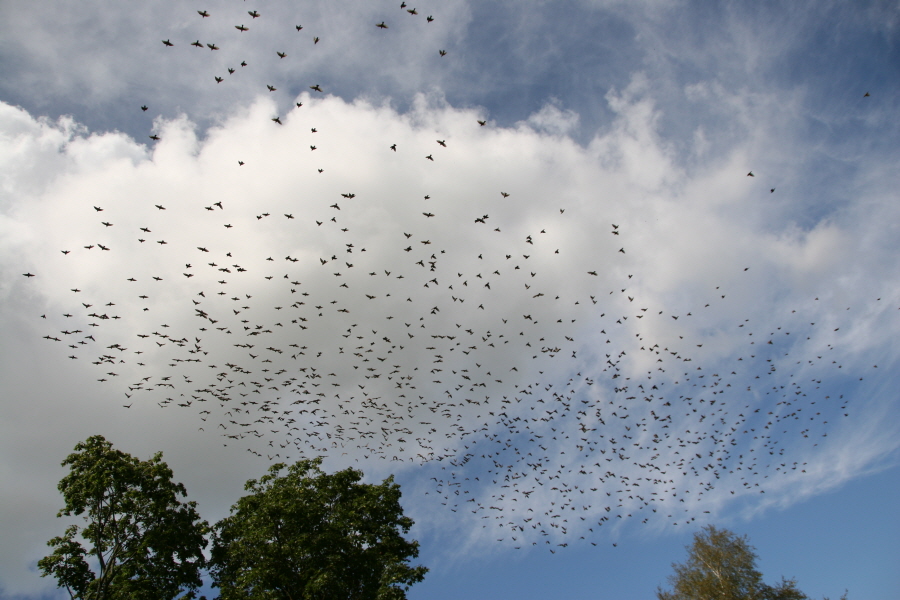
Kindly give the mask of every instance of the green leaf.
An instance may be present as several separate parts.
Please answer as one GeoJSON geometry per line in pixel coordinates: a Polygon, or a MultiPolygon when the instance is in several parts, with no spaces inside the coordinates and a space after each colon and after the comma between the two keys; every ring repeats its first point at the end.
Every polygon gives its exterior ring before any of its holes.
{"type": "Polygon", "coordinates": [[[427,569],[422,566],[409,566],[408,561],[418,556],[418,542],[405,540],[401,534],[408,532],[414,521],[402,514],[399,486],[390,477],[379,485],[360,483],[362,472],[350,469],[327,475],[320,470],[321,459],[299,461],[287,468],[284,464],[274,464],[262,478],[246,482],[245,490],[250,493],[233,505],[230,515],[215,525],[211,562],[214,585],[221,588],[221,600],[259,600],[281,598],[296,600],[360,599],[403,600],[409,586],[423,579],[427,569]]]}
{"type": "Polygon", "coordinates": [[[78,444],[62,464],[71,470],[58,484],[66,505],[57,516],[81,515],[86,523],[84,527],[70,526],[65,535],[47,542],[56,551],[37,563],[43,575],[56,577],[59,587],[65,587],[72,598],[96,600],[117,599],[150,600],[192,598],[201,584],[200,571],[206,566],[202,551],[206,544],[207,523],[199,518],[195,503],[179,501],[186,493],[184,486],[172,481],[172,473],[159,452],[149,460],[143,461],[117,450],[101,436],[93,436],[78,444]]]}

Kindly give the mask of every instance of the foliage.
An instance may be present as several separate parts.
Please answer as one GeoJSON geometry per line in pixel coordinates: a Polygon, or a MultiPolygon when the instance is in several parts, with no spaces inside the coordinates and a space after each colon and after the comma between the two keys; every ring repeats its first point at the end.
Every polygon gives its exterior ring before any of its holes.
{"type": "Polygon", "coordinates": [[[764,586],[764,590],[763,597],[767,600],[809,600],[807,596],[796,587],[796,581],[793,579],[787,579],[783,577],[781,581],[778,585],[773,587],[768,585],[764,586]]]}
{"type": "Polygon", "coordinates": [[[808,600],[807,596],[796,587],[796,580],[783,578],[777,586],[771,586],[763,583],[761,574],[756,568],[756,555],[746,536],[740,537],[725,529],[718,529],[711,525],[694,535],[693,545],[688,548],[688,559],[683,564],[673,563],[674,574],[668,578],[673,588],[671,592],[657,589],[658,600],[808,600]]]}
{"type": "Polygon", "coordinates": [[[145,462],[113,448],[111,443],[98,435],[77,444],[74,451],[61,464],[71,469],[58,485],[66,505],[56,516],[83,515],[87,525],[82,528],[71,524],[61,536],[47,542],[55,551],[37,562],[42,576],[55,576],[59,587],[65,587],[72,599],[87,600],[153,600],[196,597],[195,590],[201,585],[200,570],[206,565],[202,550],[206,545],[207,522],[200,520],[194,502],[181,503],[177,496],[187,496],[183,484],[172,482],[172,472],[158,453],[145,462]]]}
{"type": "Polygon", "coordinates": [[[675,573],[668,579],[673,588],[673,592],[657,591],[658,600],[762,600],[763,583],[761,573],[755,569],[756,555],[744,536],[739,537],[727,530],[720,530],[710,525],[695,535],[686,563],[673,563],[675,573]]]}
{"type": "Polygon", "coordinates": [[[251,493],[243,497],[232,507],[230,515],[215,525],[211,562],[214,585],[220,588],[222,600],[403,600],[410,585],[422,580],[427,570],[424,566],[410,566],[407,561],[418,556],[418,542],[403,538],[414,522],[402,514],[399,487],[390,476],[379,485],[359,483],[363,473],[352,468],[326,475],[319,468],[322,459],[300,461],[290,466],[283,476],[284,463],[273,465],[262,479],[248,481],[244,489],[251,493]]]}

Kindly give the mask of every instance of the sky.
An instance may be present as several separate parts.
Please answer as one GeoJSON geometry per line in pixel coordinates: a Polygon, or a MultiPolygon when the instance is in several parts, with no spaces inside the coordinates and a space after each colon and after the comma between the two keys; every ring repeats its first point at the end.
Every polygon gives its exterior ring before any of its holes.
{"type": "Polygon", "coordinates": [[[394,475],[429,573],[409,598],[652,599],[703,524],[749,536],[766,582],[792,576],[810,597],[896,598],[900,590],[900,465],[900,275],[898,271],[900,7],[896,2],[464,2],[216,1],[0,3],[0,492],[0,597],[21,600],[65,597],[35,566],[69,521],[59,519],[61,463],[77,443],[96,433],[141,459],[160,451],[206,520],[216,522],[270,464],[323,455],[325,469],[358,468],[372,482],[394,475]]]}

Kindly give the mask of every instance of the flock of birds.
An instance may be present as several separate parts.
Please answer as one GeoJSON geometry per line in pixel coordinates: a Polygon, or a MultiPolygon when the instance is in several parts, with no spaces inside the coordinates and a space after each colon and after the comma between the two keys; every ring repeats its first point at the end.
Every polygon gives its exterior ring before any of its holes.
{"type": "MultiPolygon", "coordinates": [[[[585,243],[565,233],[578,228],[579,207],[548,206],[538,227],[517,222],[516,198],[506,188],[485,193],[484,209],[465,217],[441,209],[456,201],[435,190],[421,198],[395,200],[390,210],[406,218],[378,224],[377,248],[353,236],[373,224],[366,189],[348,190],[336,197],[308,199],[295,212],[275,212],[258,199],[237,207],[225,202],[180,202],[179,210],[193,222],[220,224],[220,233],[188,238],[172,206],[86,205],[80,208],[97,219],[79,247],[61,249],[61,260],[95,262],[120,251],[135,259],[117,263],[113,285],[71,287],[72,306],[61,315],[45,314],[48,343],[65,349],[63,356],[96,368],[100,385],[121,387],[124,408],[173,407],[197,414],[199,429],[273,462],[312,455],[417,463],[432,477],[429,492],[451,511],[478,520],[516,548],[545,544],[554,552],[576,538],[596,545],[600,529],[630,518],[646,523],[656,515],[677,524],[700,520],[714,489],[733,497],[763,493],[781,477],[794,478],[807,466],[798,447],[810,452],[828,433],[829,418],[849,415],[848,398],[826,395],[822,379],[847,380],[839,359],[840,329],[809,321],[817,299],[804,309],[765,320],[728,319],[728,290],[712,288],[691,308],[675,312],[641,298],[640,274],[629,274],[629,226],[617,222],[585,243]],[[453,243],[462,228],[473,231],[477,245],[453,243]],[[262,253],[245,238],[250,230],[270,243],[262,253]],[[416,217],[421,225],[410,233],[396,224],[416,217]],[[298,252],[296,238],[316,240],[298,252]]],[[[429,154],[402,158],[439,163],[453,136],[448,131],[429,154]]],[[[405,149],[386,139],[383,152],[402,154],[405,149]]],[[[196,41],[189,45],[218,51],[216,43],[196,41]]],[[[236,36],[254,29],[238,23],[236,36]]],[[[181,43],[165,39],[163,51],[181,43]]],[[[252,21],[266,16],[250,9],[252,21]]],[[[198,19],[216,17],[201,9],[198,19]]],[[[372,27],[389,29],[384,19],[372,27]]]]}

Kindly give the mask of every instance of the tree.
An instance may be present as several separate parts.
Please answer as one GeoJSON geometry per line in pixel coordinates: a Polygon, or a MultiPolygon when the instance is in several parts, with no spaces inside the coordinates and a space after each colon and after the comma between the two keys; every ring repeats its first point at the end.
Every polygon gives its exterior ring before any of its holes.
{"type": "Polygon", "coordinates": [[[658,600],[762,600],[762,574],[755,569],[756,555],[744,536],[740,538],[728,530],[720,530],[711,525],[694,535],[693,545],[688,549],[689,556],[684,564],[673,563],[674,574],[668,578],[673,588],[673,592],[657,591],[658,600]]]}
{"type": "Polygon", "coordinates": [[[206,546],[207,523],[199,519],[194,502],[183,503],[177,498],[187,496],[183,484],[172,482],[172,472],[157,452],[150,460],[142,461],[116,449],[101,436],[97,435],[75,445],[75,451],[61,463],[71,470],[58,484],[66,505],[56,516],[83,515],[87,525],[82,528],[71,524],[61,536],[47,542],[55,551],[37,562],[42,576],[55,576],[59,587],[64,587],[73,600],[153,600],[197,597],[195,592],[201,585],[200,570],[206,565],[202,549],[206,546]]]}
{"type": "Polygon", "coordinates": [[[669,592],[657,589],[658,600],[808,600],[807,596],[797,589],[795,581],[783,578],[777,586],[770,586],[763,583],[761,574],[756,568],[757,555],[745,536],[739,537],[730,531],[709,525],[695,535],[692,546],[688,548],[688,560],[683,564],[673,563],[674,574],[668,578],[673,590],[669,592]]]}
{"type": "Polygon", "coordinates": [[[328,475],[320,470],[321,459],[300,461],[290,466],[283,476],[284,463],[273,465],[262,479],[248,481],[244,489],[250,492],[231,507],[231,514],[215,525],[211,558],[213,585],[221,589],[221,600],[403,600],[410,585],[421,581],[428,569],[422,566],[411,566],[406,562],[418,556],[418,541],[407,541],[401,534],[409,531],[414,522],[402,513],[399,487],[390,476],[379,485],[359,483],[363,473],[351,468],[328,475]]]}

